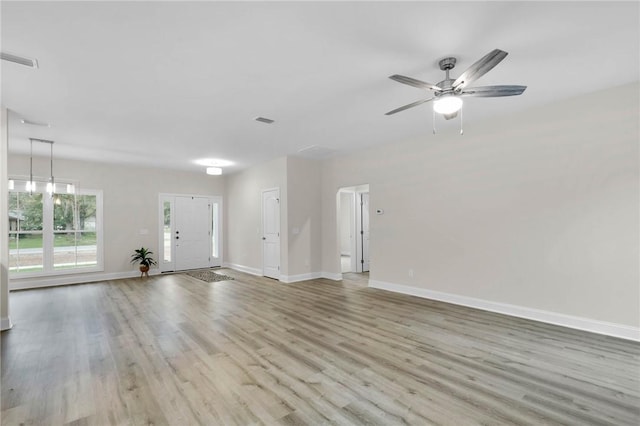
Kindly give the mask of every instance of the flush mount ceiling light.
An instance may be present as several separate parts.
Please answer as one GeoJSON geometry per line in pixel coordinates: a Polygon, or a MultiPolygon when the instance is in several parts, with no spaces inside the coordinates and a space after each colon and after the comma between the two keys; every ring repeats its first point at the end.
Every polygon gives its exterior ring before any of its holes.
{"type": "Polygon", "coordinates": [[[232,161],[222,159],[212,158],[202,158],[204,159],[199,159],[194,161],[194,163],[202,166],[215,167],[225,167],[230,166],[234,164],[232,161]]]}
{"type": "Polygon", "coordinates": [[[206,173],[209,175],[221,175],[222,173],[222,168],[218,167],[207,167],[206,169],[206,173]]]}
{"type": "Polygon", "coordinates": [[[36,59],[28,58],[4,52],[0,52],[0,59],[10,62],[36,69],[38,68],[38,63],[36,59]]]}

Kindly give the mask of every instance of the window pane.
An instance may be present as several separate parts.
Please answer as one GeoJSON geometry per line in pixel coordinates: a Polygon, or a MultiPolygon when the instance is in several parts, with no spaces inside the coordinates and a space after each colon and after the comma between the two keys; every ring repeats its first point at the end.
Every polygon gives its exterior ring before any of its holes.
{"type": "Polygon", "coordinates": [[[76,195],[77,203],[77,214],[78,216],[77,221],[79,230],[88,231],[96,231],[96,195],[76,195]]]}
{"type": "Polygon", "coordinates": [[[213,219],[212,228],[212,248],[211,253],[214,258],[218,258],[219,254],[218,245],[219,247],[218,238],[219,232],[218,228],[219,214],[219,203],[213,203],[213,208],[212,221],[213,219]]]}
{"type": "Polygon", "coordinates": [[[15,200],[11,200],[10,201],[10,219],[12,215],[15,217],[17,229],[21,231],[42,231],[43,227],[43,194],[36,193],[32,194],[21,192],[15,192],[15,200]]]}
{"type": "Polygon", "coordinates": [[[10,233],[9,238],[9,271],[17,273],[39,272],[43,270],[43,241],[41,233],[29,234],[10,233]]]}
{"type": "Polygon", "coordinates": [[[55,194],[54,199],[54,231],[65,231],[76,230],[78,221],[77,216],[78,212],[76,206],[75,194],[55,194]]]}
{"type": "Polygon", "coordinates": [[[97,241],[96,232],[79,232],[77,236],[77,267],[88,267],[97,265],[97,241]]]}
{"type": "Polygon", "coordinates": [[[58,232],[54,233],[54,244],[53,263],[55,269],[59,269],[74,268],[76,265],[76,245],[75,236],[76,234],[73,230],[68,232],[58,232]]]}
{"type": "Polygon", "coordinates": [[[163,258],[164,262],[171,262],[172,253],[171,224],[171,204],[168,200],[163,203],[164,217],[164,230],[163,234],[164,236],[164,256],[163,258]]]}
{"type": "Polygon", "coordinates": [[[93,266],[97,266],[97,257],[96,232],[56,232],[54,236],[54,269],[62,269],[93,266]]]}

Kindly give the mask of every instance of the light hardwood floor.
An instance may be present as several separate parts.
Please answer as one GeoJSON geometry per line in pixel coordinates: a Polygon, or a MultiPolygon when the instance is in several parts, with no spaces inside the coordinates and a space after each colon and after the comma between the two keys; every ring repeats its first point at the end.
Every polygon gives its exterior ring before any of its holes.
{"type": "Polygon", "coordinates": [[[182,274],[15,292],[10,295],[14,329],[2,334],[2,424],[85,425],[169,424],[174,425],[332,424],[423,425],[511,424],[638,425],[640,421],[640,344],[368,288],[356,281],[334,282],[322,279],[288,285],[223,269],[236,280],[207,284],[182,274]]]}

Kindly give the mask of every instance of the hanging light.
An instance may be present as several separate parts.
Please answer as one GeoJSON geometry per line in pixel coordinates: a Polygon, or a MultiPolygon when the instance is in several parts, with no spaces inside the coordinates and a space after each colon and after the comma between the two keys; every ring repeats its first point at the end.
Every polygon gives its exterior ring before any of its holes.
{"type": "Polygon", "coordinates": [[[48,181],[46,185],[46,191],[52,198],[55,191],[55,180],[53,174],[53,147],[54,141],[34,138],[30,138],[30,171],[29,180],[26,185],[26,190],[31,194],[36,191],[36,183],[33,178],[33,142],[45,143],[50,145],[50,176],[48,181]]]}

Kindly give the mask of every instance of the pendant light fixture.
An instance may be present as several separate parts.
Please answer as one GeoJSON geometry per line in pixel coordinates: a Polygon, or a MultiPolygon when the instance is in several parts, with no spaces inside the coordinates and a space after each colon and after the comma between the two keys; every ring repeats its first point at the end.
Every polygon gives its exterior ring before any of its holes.
{"type": "Polygon", "coordinates": [[[55,180],[53,174],[53,147],[54,141],[34,138],[30,138],[30,171],[29,180],[26,185],[26,189],[31,195],[36,189],[36,183],[33,178],[33,142],[45,143],[50,145],[50,176],[48,181],[46,185],[46,190],[52,198],[55,191],[55,180]]]}

